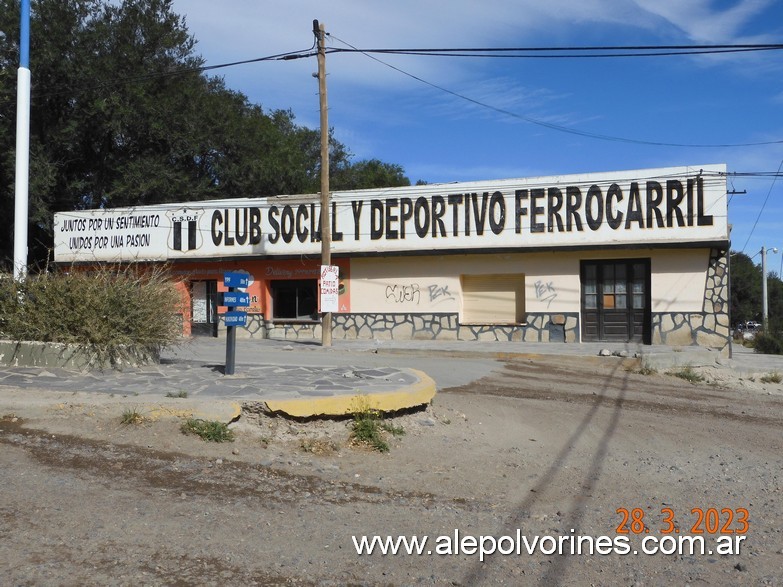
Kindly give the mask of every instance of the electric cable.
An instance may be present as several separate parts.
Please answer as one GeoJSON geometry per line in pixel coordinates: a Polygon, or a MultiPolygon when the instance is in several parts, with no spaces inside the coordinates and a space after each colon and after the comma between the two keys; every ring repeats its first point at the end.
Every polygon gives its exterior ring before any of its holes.
{"type": "Polygon", "coordinates": [[[747,246],[749,241],[752,236],[759,221],[763,213],[771,194],[778,177],[783,166],[783,160],[781,160],[777,173],[774,177],[764,201],[760,211],[746,240],[744,246],[743,244],[742,252],[744,252],[747,246]]]}
{"type": "Polygon", "coordinates": [[[594,133],[552,123],[513,112],[506,109],[494,106],[431,82],[384,61],[356,47],[332,34],[329,35],[349,47],[355,52],[359,53],[387,67],[428,86],[445,93],[483,108],[539,126],[560,132],[601,140],[634,144],[653,146],[692,148],[731,148],[783,144],[783,140],[741,143],[703,144],[697,144],[652,141],[594,133]]]}
{"type": "Polygon", "coordinates": [[[449,57],[521,58],[527,59],[574,58],[648,57],[655,56],[698,55],[779,50],[783,49],[783,44],[725,44],[723,45],[670,45],[648,46],[595,46],[549,47],[487,48],[445,48],[431,49],[423,48],[401,49],[384,49],[333,48],[328,51],[334,53],[362,53],[449,57]]]}

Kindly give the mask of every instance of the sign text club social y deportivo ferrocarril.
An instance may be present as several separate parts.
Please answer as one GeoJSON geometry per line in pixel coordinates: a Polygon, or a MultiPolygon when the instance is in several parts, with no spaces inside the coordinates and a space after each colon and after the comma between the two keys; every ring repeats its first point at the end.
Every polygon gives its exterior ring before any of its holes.
{"type": "MultiPolygon", "coordinates": [[[[334,193],[331,208],[332,249],[335,253],[432,250],[458,250],[504,248],[716,241],[727,240],[727,220],[725,214],[725,165],[696,168],[674,168],[636,172],[450,184],[334,193]]],[[[57,261],[130,260],[159,260],[224,256],[316,254],[320,248],[320,207],[315,197],[279,197],[59,213],[55,220],[55,251],[57,261]]]]}

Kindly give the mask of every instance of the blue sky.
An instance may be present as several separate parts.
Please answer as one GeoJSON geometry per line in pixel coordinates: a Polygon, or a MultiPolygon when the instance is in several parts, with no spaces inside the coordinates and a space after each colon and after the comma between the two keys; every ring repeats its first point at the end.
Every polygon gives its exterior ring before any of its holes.
{"type": "MultiPolygon", "coordinates": [[[[313,18],[325,24],[330,47],[385,48],[418,48],[783,43],[783,2],[776,0],[487,0],[358,0],[262,2],[255,0],[174,0],[174,10],[186,17],[187,26],[198,42],[196,50],[210,65],[311,48],[313,18]]],[[[595,59],[483,59],[385,55],[378,59],[435,85],[517,115],[596,134],[650,142],[711,145],[783,141],[783,50],[727,55],[595,59]]],[[[595,139],[552,130],[480,106],[431,87],[362,54],[335,54],[327,56],[329,124],[359,160],[373,158],[402,165],[411,181],[450,182],[715,163],[726,163],[730,172],[775,172],[783,161],[783,144],[708,148],[659,146],[595,139]]],[[[319,127],[316,58],[292,61],[256,63],[218,70],[230,88],[241,91],[266,109],[292,109],[300,125],[319,127]]],[[[731,197],[729,207],[733,248],[754,256],[762,246],[783,248],[783,180],[739,177],[728,188],[748,193],[731,197]]],[[[783,254],[768,256],[768,269],[779,271],[783,254]]]]}

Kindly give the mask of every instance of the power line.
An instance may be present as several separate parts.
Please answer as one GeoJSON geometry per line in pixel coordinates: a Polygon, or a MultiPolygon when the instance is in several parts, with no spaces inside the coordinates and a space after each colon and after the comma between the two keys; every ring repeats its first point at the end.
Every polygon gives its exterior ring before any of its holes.
{"type": "Polygon", "coordinates": [[[112,81],[83,87],[69,87],[41,94],[34,94],[34,98],[41,99],[71,93],[77,93],[124,85],[139,82],[198,73],[241,65],[270,61],[285,61],[304,58],[316,55],[309,49],[282,53],[261,57],[213,65],[206,65],[176,69],[168,71],[144,74],[122,78],[117,78],[112,81]]]}
{"type": "Polygon", "coordinates": [[[783,159],[778,168],[777,173],[772,177],[774,177],[760,211],[748,236],[742,250],[743,252],[747,246],[749,241],[752,236],[765,208],[781,170],[783,167],[783,159]]]}
{"type": "Polygon", "coordinates": [[[783,44],[721,44],[717,45],[664,45],[610,46],[536,47],[497,48],[411,48],[359,49],[355,47],[343,48],[331,48],[328,52],[341,53],[387,54],[449,57],[519,58],[595,58],[697,55],[778,50],[783,49],[783,44]]]}
{"type": "MultiPolygon", "coordinates": [[[[682,45],[634,46],[594,46],[548,47],[484,48],[424,48],[358,49],[341,40],[350,48],[329,48],[326,53],[396,54],[401,55],[461,57],[505,58],[582,58],[637,57],[687,55],[766,51],[783,49],[783,44],[682,45]]],[[[81,88],[70,87],[35,95],[36,98],[45,98],[75,91],[80,92],[161,78],[178,76],[267,61],[303,59],[317,55],[314,45],[307,49],[207,66],[187,67],[170,71],[153,73],[116,79],[112,81],[81,88]]]]}
{"type": "MultiPolygon", "coordinates": [[[[431,82],[384,61],[365,51],[357,48],[332,34],[330,36],[351,48],[352,52],[360,53],[373,60],[419,82],[445,93],[486,109],[539,126],[560,132],[601,140],[653,146],[696,148],[724,148],[758,146],[778,144],[783,144],[783,140],[759,142],[715,144],[695,144],[652,141],[594,133],[552,123],[513,112],[478,100],[431,82]]],[[[779,48],[783,48],[782,44],[779,48]]]]}

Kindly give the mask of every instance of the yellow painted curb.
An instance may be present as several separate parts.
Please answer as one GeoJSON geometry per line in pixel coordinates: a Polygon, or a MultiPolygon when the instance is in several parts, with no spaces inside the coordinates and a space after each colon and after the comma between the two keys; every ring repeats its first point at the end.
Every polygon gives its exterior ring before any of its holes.
{"type": "Polygon", "coordinates": [[[392,391],[366,394],[356,394],[322,397],[312,397],[276,400],[265,400],[268,409],[274,412],[281,412],[293,417],[309,417],[317,415],[338,416],[349,414],[359,406],[390,412],[413,407],[429,403],[436,394],[436,382],[423,372],[413,369],[408,369],[419,377],[419,382],[403,388],[392,391]]]}

